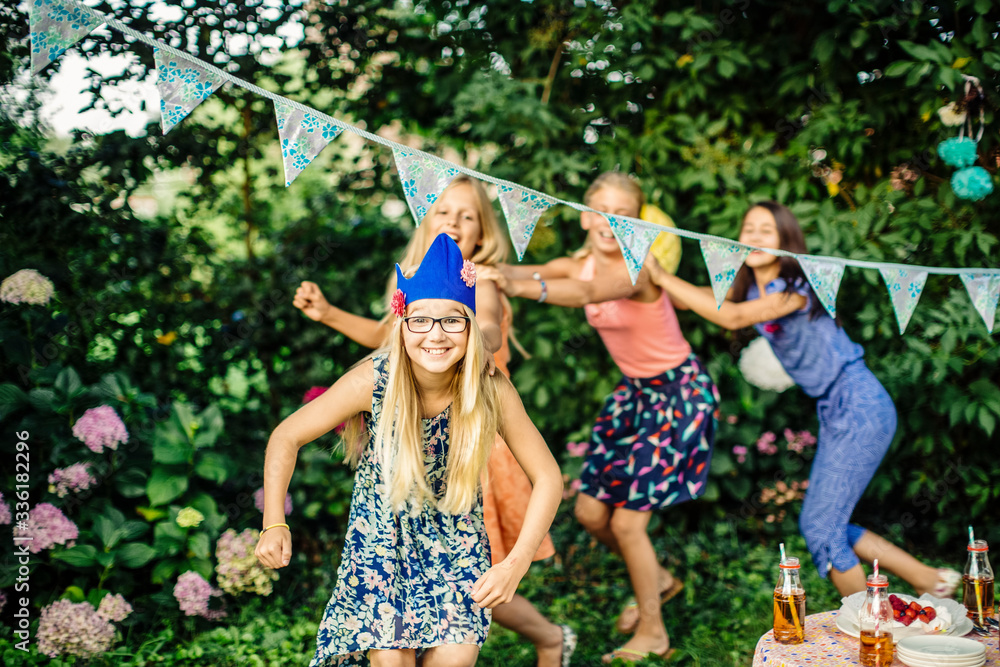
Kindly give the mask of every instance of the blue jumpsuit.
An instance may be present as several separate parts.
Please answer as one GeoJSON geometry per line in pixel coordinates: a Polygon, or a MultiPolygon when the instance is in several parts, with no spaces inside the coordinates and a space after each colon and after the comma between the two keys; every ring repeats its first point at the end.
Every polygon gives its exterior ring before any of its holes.
{"type": "MultiPolygon", "coordinates": [[[[786,371],[808,395],[816,398],[820,426],[816,453],[800,518],[800,529],[821,576],[825,578],[831,567],[843,572],[860,563],[852,548],[866,530],[849,522],[852,513],[892,442],[898,419],[892,399],[862,359],[863,351],[824,310],[816,319],[810,319],[810,311],[816,298],[806,281],[800,280],[794,287],[794,291],[807,297],[808,304],[802,309],[772,322],[757,324],[756,328],[769,342],[786,371]]],[[[766,286],[767,294],[785,291],[786,281],[779,277],[766,286]]],[[[759,298],[757,285],[751,285],[746,300],[759,298]]]]}

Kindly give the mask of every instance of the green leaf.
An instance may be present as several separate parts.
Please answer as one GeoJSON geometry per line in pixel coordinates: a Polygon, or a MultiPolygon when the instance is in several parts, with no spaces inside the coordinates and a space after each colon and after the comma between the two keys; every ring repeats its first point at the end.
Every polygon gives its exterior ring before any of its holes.
{"type": "Polygon", "coordinates": [[[210,558],[210,543],[209,536],[203,532],[199,532],[190,536],[188,543],[188,547],[195,556],[201,558],[210,558]]]}
{"type": "Polygon", "coordinates": [[[180,496],[188,487],[188,479],[186,475],[173,473],[165,467],[156,466],[146,485],[146,492],[152,506],[156,506],[165,504],[180,496]]]}
{"type": "Polygon", "coordinates": [[[194,440],[195,447],[205,447],[213,445],[224,430],[224,421],[221,410],[217,404],[212,404],[205,409],[198,417],[198,428],[194,440]]]}
{"type": "Polygon", "coordinates": [[[121,534],[121,540],[131,540],[142,535],[149,530],[149,525],[142,521],[130,520],[121,525],[118,530],[121,534]]]}
{"type": "Polygon", "coordinates": [[[945,62],[933,48],[920,44],[904,40],[900,40],[898,43],[901,48],[909,54],[918,60],[934,62],[941,64],[945,64],[945,62]]]}
{"type": "Polygon", "coordinates": [[[175,419],[170,419],[156,427],[153,440],[153,457],[155,461],[166,464],[181,464],[189,462],[194,450],[191,441],[175,419]]]}
{"type": "Polygon", "coordinates": [[[145,471],[140,468],[133,467],[125,470],[119,473],[115,476],[115,482],[117,490],[126,498],[135,498],[143,496],[145,492],[147,480],[145,471]]]}
{"type": "Polygon", "coordinates": [[[155,565],[151,574],[151,581],[155,584],[162,584],[173,578],[174,573],[177,571],[177,565],[175,561],[171,560],[161,560],[155,565]]]}
{"type": "Polygon", "coordinates": [[[54,411],[55,407],[56,395],[53,390],[45,388],[35,388],[30,391],[28,395],[28,399],[31,406],[40,411],[54,411]]]}
{"type": "Polygon", "coordinates": [[[109,552],[97,551],[95,558],[98,564],[105,568],[113,566],[115,562],[115,552],[109,552]]]}
{"type": "Polygon", "coordinates": [[[28,404],[28,395],[14,384],[6,383],[0,386],[0,416],[5,416],[28,404]]]}
{"type": "Polygon", "coordinates": [[[124,567],[131,568],[138,568],[143,566],[151,560],[157,555],[157,551],[152,547],[144,543],[133,542],[124,545],[115,552],[117,563],[124,567]]]}
{"type": "Polygon", "coordinates": [[[724,59],[720,59],[717,66],[719,74],[724,78],[728,79],[735,75],[736,71],[736,65],[732,60],[724,59]]]}
{"type": "Polygon", "coordinates": [[[111,547],[117,542],[120,537],[117,533],[116,527],[113,521],[104,516],[99,516],[94,520],[93,529],[95,533],[100,539],[102,544],[106,549],[111,547]]]}
{"type": "Polygon", "coordinates": [[[68,586],[65,590],[62,596],[63,599],[68,599],[76,604],[86,599],[84,592],[79,586],[68,586]]]}
{"type": "Polygon", "coordinates": [[[993,51],[985,51],[983,54],[983,61],[986,66],[989,67],[995,71],[1000,71],[1000,53],[993,51]]]}
{"type": "Polygon", "coordinates": [[[72,367],[67,367],[60,372],[55,381],[54,388],[67,398],[71,398],[84,391],[83,385],[77,372],[72,367]]]}
{"type": "Polygon", "coordinates": [[[51,552],[51,558],[65,562],[73,566],[83,568],[93,566],[96,562],[97,549],[90,545],[78,545],[69,549],[51,552]]]}
{"type": "Polygon", "coordinates": [[[992,437],[996,424],[996,418],[984,407],[979,408],[979,423],[980,425],[986,433],[988,437],[992,437]]]}
{"type": "Polygon", "coordinates": [[[205,479],[221,484],[225,482],[229,475],[229,458],[218,452],[206,452],[200,456],[197,464],[194,469],[195,474],[205,479]]]}
{"type": "Polygon", "coordinates": [[[885,71],[885,75],[889,77],[897,77],[902,76],[911,70],[916,63],[909,61],[895,61],[888,66],[885,71]]]}

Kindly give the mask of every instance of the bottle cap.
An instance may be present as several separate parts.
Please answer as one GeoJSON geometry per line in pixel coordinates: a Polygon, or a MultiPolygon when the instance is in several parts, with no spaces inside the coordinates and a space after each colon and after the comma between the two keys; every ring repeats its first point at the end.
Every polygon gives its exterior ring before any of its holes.
{"type": "Polygon", "coordinates": [[[787,569],[799,569],[800,567],[799,559],[796,557],[788,557],[782,561],[779,565],[780,568],[787,569]]]}
{"type": "Polygon", "coordinates": [[[967,546],[967,550],[970,552],[988,552],[988,544],[986,540],[976,540],[967,546]]]}
{"type": "Polygon", "coordinates": [[[888,586],[888,581],[886,576],[882,575],[876,575],[872,574],[867,577],[867,586],[872,587],[880,588],[888,586]]]}

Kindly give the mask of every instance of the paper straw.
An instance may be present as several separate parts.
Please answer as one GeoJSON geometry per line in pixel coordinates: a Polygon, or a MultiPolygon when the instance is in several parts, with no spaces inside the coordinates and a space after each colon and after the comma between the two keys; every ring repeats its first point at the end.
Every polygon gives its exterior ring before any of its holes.
{"type": "Polygon", "coordinates": [[[978,625],[985,626],[982,595],[980,589],[980,579],[973,579],[978,610],[979,621],[978,625]]]}
{"type": "Polygon", "coordinates": [[[878,577],[879,572],[878,571],[878,558],[874,559],[874,577],[878,577]]]}
{"type": "Polygon", "coordinates": [[[782,563],[784,563],[786,559],[784,543],[780,543],[779,547],[780,551],[780,558],[782,563]]]}
{"type": "Polygon", "coordinates": [[[974,535],[973,528],[970,524],[968,527],[969,537],[969,546],[974,546],[974,535]]]}

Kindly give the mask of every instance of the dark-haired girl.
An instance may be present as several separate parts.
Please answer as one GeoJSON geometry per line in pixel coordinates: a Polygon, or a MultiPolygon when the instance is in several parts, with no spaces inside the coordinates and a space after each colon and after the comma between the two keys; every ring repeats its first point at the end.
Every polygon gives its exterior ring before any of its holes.
{"type": "MultiPolygon", "coordinates": [[[[737,275],[727,299],[719,309],[710,288],[698,287],[659,269],[655,261],[646,261],[653,281],[667,291],[676,306],[689,308],[703,317],[729,330],[753,326],[767,339],[786,371],[808,395],[816,398],[820,426],[817,450],[800,519],[800,527],[821,577],[828,574],[843,596],[865,590],[865,576],[859,558],[871,562],[877,557],[882,565],[910,583],[919,594],[927,592],[939,597],[952,595],[960,577],[956,571],[932,568],[873,533],[849,522],[855,507],[893,440],[897,417],[892,399],[863,361],[863,350],[823,308],[794,257],[780,257],[758,250],[751,252],[737,275]]],[[[802,254],[807,253],[800,224],[787,207],[767,200],[751,207],[744,216],[739,237],[740,243],[802,254]]]]}

